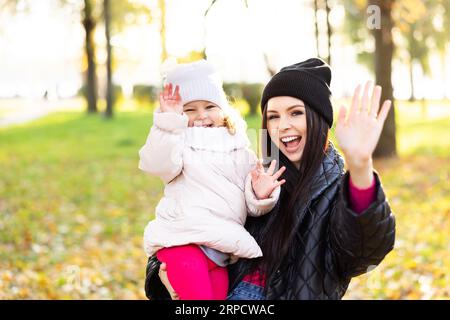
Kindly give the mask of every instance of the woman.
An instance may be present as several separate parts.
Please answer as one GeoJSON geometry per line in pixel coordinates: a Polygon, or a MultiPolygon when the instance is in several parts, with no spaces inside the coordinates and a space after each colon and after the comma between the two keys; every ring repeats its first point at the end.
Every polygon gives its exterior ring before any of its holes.
{"type": "MultiPolygon", "coordinates": [[[[257,218],[248,218],[245,227],[256,240],[262,249],[263,257],[256,259],[242,259],[228,268],[230,275],[229,300],[252,299],[341,299],[345,292],[352,277],[362,274],[380,263],[393,248],[395,236],[395,220],[385,197],[379,178],[372,165],[372,156],[391,105],[390,101],[384,102],[380,110],[381,87],[376,86],[370,97],[371,83],[366,83],[362,96],[360,85],[355,91],[349,110],[341,106],[336,127],[336,137],[344,155],[347,171],[344,170],[344,161],[332,144],[328,140],[328,134],[333,122],[333,113],[330,98],[331,69],[322,60],[313,58],[284,68],[271,79],[264,89],[261,103],[263,119],[262,127],[268,131],[266,141],[262,141],[266,162],[279,156],[279,165],[287,167],[283,177],[286,181],[282,188],[280,198],[275,208],[265,216],[257,218]]],[[[159,261],[151,256],[147,268],[146,293],[150,299],[177,298],[163,272],[160,273],[166,288],[159,279],[159,261]]]]}

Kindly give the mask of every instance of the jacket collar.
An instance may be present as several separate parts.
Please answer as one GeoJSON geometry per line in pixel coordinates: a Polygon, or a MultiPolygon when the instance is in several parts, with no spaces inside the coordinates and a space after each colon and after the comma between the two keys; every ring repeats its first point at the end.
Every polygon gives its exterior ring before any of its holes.
{"type": "Polygon", "coordinates": [[[239,149],[250,147],[250,142],[246,134],[245,130],[238,130],[234,135],[230,134],[227,128],[223,127],[204,128],[202,127],[190,127],[186,129],[185,136],[185,144],[193,149],[227,153],[239,149]]]}

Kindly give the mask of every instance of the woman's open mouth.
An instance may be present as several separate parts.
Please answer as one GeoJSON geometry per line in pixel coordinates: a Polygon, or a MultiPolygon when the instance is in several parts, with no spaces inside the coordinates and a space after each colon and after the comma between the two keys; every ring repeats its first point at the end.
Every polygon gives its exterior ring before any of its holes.
{"type": "Polygon", "coordinates": [[[288,136],[280,138],[280,140],[283,144],[284,145],[287,152],[292,153],[296,152],[298,149],[299,148],[302,137],[303,136],[288,136]]]}

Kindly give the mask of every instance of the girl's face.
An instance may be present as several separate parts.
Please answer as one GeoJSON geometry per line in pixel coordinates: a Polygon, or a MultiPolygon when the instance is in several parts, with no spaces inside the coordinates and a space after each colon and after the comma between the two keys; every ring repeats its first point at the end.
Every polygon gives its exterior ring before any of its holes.
{"type": "Polygon", "coordinates": [[[183,107],[183,112],[189,117],[188,127],[219,127],[224,126],[224,115],[222,109],[217,105],[211,102],[202,100],[198,100],[187,103],[183,107]]]}
{"type": "Polygon", "coordinates": [[[298,168],[299,167],[306,140],[307,130],[305,105],[302,100],[292,97],[286,96],[272,97],[267,104],[267,111],[266,115],[267,119],[267,128],[272,141],[287,158],[298,168]]]}

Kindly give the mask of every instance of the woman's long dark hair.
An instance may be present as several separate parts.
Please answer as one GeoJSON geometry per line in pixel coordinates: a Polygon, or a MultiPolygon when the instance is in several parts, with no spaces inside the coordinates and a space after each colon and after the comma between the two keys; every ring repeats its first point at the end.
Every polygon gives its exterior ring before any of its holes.
{"type": "MultiPolygon", "coordinates": [[[[251,272],[259,268],[266,277],[266,289],[277,271],[283,263],[288,252],[296,228],[298,215],[298,204],[306,204],[311,196],[310,191],[313,179],[322,162],[328,146],[328,136],[329,128],[325,121],[313,110],[306,105],[305,109],[306,113],[307,135],[299,169],[273,144],[268,132],[265,136],[265,140],[261,141],[264,163],[270,163],[270,160],[279,157],[279,167],[286,166],[286,170],[282,177],[287,182],[283,185],[278,205],[269,214],[252,220],[255,224],[254,230],[249,230],[255,238],[261,247],[263,254],[262,258],[249,260],[249,264],[246,271],[251,272]],[[270,154],[271,150],[280,154],[270,154]]],[[[262,128],[267,130],[267,104],[263,112],[262,128]]]]}

